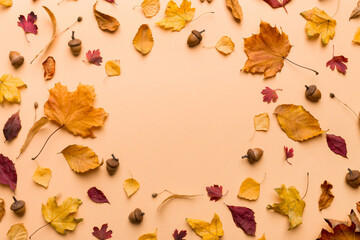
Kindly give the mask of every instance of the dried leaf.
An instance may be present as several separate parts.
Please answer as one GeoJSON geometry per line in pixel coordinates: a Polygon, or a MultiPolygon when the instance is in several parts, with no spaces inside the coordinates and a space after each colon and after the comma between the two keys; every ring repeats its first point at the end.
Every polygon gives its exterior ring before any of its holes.
{"type": "Polygon", "coordinates": [[[266,87],[266,88],[262,90],[261,94],[264,95],[263,98],[263,102],[271,103],[269,102],[273,101],[275,104],[276,100],[277,102],[278,96],[276,92],[277,91],[282,91],[282,89],[276,89],[274,90],[268,87],[266,87]]]}
{"type": "Polygon", "coordinates": [[[291,165],[292,165],[288,160],[288,159],[293,157],[294,156],[294,152],[293,148],[291,148],[289,149],[288,147],[284,146],[285,156],[285,160],[291,165]]]}
{"type": "Polygon", "coordinates": [[[66,234],[66,230],[72,231],[76,229],[77,224],[83,220],[82,218],[78,219],[74,218],[74,215],[77,211],[82,202],[80,199],[71,198],[71,197],[67,198],[59,207],[55,196],[48,199],[47,205],[42,204],[42,214],[46,222],[50,224],[58,233],[62,234],[66,234]]]}
{"type": "Polygon", "coordinates": [[[100,66],[103,58],[102,58],[100,54],[101,54],[99,49],[95,50],[92,51],[92,53],[90,49],[86,54],[87,59],[89,62],[90,63],[95,65],[100,66]]]}
{"type": "Polygon", "coordinates": [[[111,61],[107,61],[105,65],[105,70],[108,76],[119,76],[121,72],[120,67],[120,60],[109,60],[111,61]]]}
{"type": "Polygon", "coordinates": [[[283,104],[277,107],[274,112],[276,116],[280,126],[285,133],[286,133],[288,137],[296,141],[304,141],[314,137],[320,135],[326,131],[321,130],[320,126],[317,119],[316,119],[307,111],[301,105],[283,104]]]}
{"type": "Polygon", "coordinates": [[[158,0],[144,0],[141,5],[143,11],[145,16],[149,18],[153,17],[154,16],[159,12],[160,8],[160,1],[158,0]]]}
{"type": "Polygon", "coordinates": [[[12,225],[7,234],[7,236],[8,240],[27,240],[28,238],[28,233],[23,223],[19,223],[21,224],[16,224],[12,225]]]}
{"type": "Polygon", "coordinates": [[[186,220],[195,233],[199,236],[204,240],[219,240],[222,235],[223,237],[224,233],[222,226],[222,223],[218,215],[215,213],[211,223],[206,222],[201,220],[193,219],[186,218],[186,220]]]}
{"type": "Polygon", "coordinates": [[[210,201],[215,201],[215,202],[219,200],[223,195],[223,187],[218,185],[213,185],[215,186],[206,187],[206,191],[207,191],[209,198],[210,196],[210,201]]]}
{"type": "Polygon", "coordinates": [[[284,60],[288,55],[292,46],[291,46],[287,36],[284,32],[280,32],[277,27],[271,27],[271,25],[265,22],[261,21],[260,26],[260,34],[254,34],[250,37],[244,39],[244,49],[248,59],[243,67],[242,71],[246,72],[255,73],[264,73],[264,78],[274,77],[282,68],[284,64],[284,60]]]}
{"type": "Polygon", "coordinates": [[[328,146],[332,152],[333,151],[336,155],[337,154],[346,158],[347,158],[347,149],[345,140],[342,137],[331,134],[326,134],[326,138],[328,146]]]}
{"type": "Polygon", "coordinates": [[[186,24],[192,20],[195,13],[195,8],[191,8],[191,2],[186,0],[183,0],[179,8],[177,5],[173,0],[170,0],[166,8],[165,12],[165,16],[161,21],[156,23],[161,27],[166,29],[170,29],[173,31],[179,31],[184,28],[186,24]]]}
{"type": "Polygon", "coordinates": [[[154,233],[148,233],[143,235],[138,238],[138,240],[157,240],[157,228],[154,233]]]}
{"type": "Polygon", "coordinates": [[[254,116],[254,126],[256,131],[268,131],[269,127],[270,121],[269,115],[267,113],[264,113],[254,116]]]}
{"type": "Polygon", "coordinates": [[[176,228],[174,232],[172,235],[174,239],[175,240],[186,240],[184,239],[187,235],[187,231],[186,230],[182,230],[179,232],[176,228]]]}
{"type": "Polygon", "coordinates": [[[224,36],[220,38],[215,47],[219,52],[226,55],[232,53],[234,50],[235,45],[231,38],[227,36],[224,36]]]}
{"type": "Polygon", "coordinates": [[[11,7],[13,3],[12,0],[0,0],[0,5],[2,5],[6,7],[11,7]]]}
{"type": "Polygon", "coordinates": [[[123,187],[125,191],[128,198],[130,197],[139,190],[140,186],[140,185],[137,180],[133,179],[134,178],[129,178],[124,181],[123,187]]]}
{"type": "Polygon", "coordinates": [[[263,236],[259,239],[257,240],[266,240],[265,235],[264,233],[263,236]]]}
{"type": "Polygon", "coordinates": [[[55,59],[53,57],[49,56],[42,64],[44,68],[44,76],[45,80],[51,80],[54,76],[55,72],[55,68],[56,64],[55,59]]]}
{"type": "Polygon", "coordinates": [[[326,67],[330,66],[330,69],[333,70],[334,70],[336,66],[336,69],[341,73],[346,74],[347,66],[344,64],[348,62],[348,59],[342,55],[340,56],[334,56],[333,54],[333,58],[326,63],[326,67]]]}
{"type": "Polygon", "coordinates": [[[17,173],[13,162],[7,157],[1,154],[0,155],[0,184],[8,185],[13,192],[15,192],[16,187],[17,183],[17,173]]]}
{"type": "Polygon", "coordinates": [[[37,15],[35,15],[33,11],[28,14],[27,18],[26,20],[24,15],[20,15],[18,19],[19,19],[19,22],[17,22],[18,26],[19,26],[24,29],[25,34],[28,33],[32,33],[36,35],[38,31],[38,28],[36,24],[35,23],[37,19],[37,15]]]}
{"type": "Polygon", "coordinates": [[[20,78],[14,77],[10,74],[5,74],[1,76],[0,81],[0,104],[4,99],[10,102],[15,103],[20,103],[21,99],[19,88],[24,87],[26,87],[26,85],[20,78]]]}
{"type": "Polygon", "coordinates": [[[360,16],[360,1],[358,1],[357,5],[352,12],[350,16],[349,21],[352,19],[357,18],[360,16]]]}
{"type": "Polygon", "coordinates": [[[287,13],[286,7],[285,9],[285,5],[289,2],[291,1],[289,0],[262,0],[264,1],[273,8],[280,8],[280,7],[284,8],[284,9],[287,13]]]}
{"type": "Polygon", "coordinates": [[[109,15],[103,13],[97,10],[96,9],[97,1],[93,6],[93,11],[99,27],[101,30],[106,31],[115,32],[118,28],[120,24],[119,23],[117,19],[109,15]]]}
{"type": "Polygon", "coordinates": [[[171,195],[162,201],[158,208],[158,210],[164,205],[170,201],[174,199],[187,199],[197,197],[202,195],[191,195],[177,194],[173,194],[171,195]]]}
{"type": "Polygon", "coordinates": [[[91,187],[87,192],[89,197],[93,202],[98,203],[110,203],[106,197],[103,192],[95,187],[91,187]]]}
{"type": "Polygon", "coordinates": [[[5,202],[1,197],[0,200],[0,223],[2,219],[5,214],[6,210],[5,212],[5,202]]]}
{"type": "Polygon", "coordinates": [[[249,200],[251,201],[256,200],[259,198],[260,190],[260,183],[259,183],[255,180],[254,179],[249,177],[250,178],[246,178],[242,183],[239,190],[238,197],[244,199],[249,200]]]}
{"type": "Polygon", "coordinates": [[[139,27],[138,31],[133,40],[133,44],[138,51],[142,54],[144,55],[148,54],[151,50],[154,44],[153,36],[152,35],[151,30],[147,24],[143,24],[139,27]]]}
{"type": "Polygon", "coordinates": [[[247,235],[251,236],[255,236],[256,228],[256,224],[255,220],[254,211],[248,208],[244,207],[236,206],[232,206],[226,205],[229,209],[232,215],[234,221],[237,227],[241,228],[247,235]]]}
{"type": "Polygon", "coordinates": [[[243,17],[242,9],[238,1],[239,0],[226,0],[226,4],[227,6],[231,11],[233,16],[237,22],[241,22],[241,21],[243,17]]]}
{"type": "Polygon", "coordinates": [[[325,180],[321,186],[322,192],[320,196],[319,203],[318,201],[318,206],[320,211],[330,206],[334,198],[334,196],[331,191],[331,190],[333,187],[333,185],[329,183],[325,180]]]}
{"type": "Polygon", "coordinates": [[[112,230],[107,231],[108,225],[109,224],[103,224],[100,230],[98,227],[94,227],[93,230],[93,231],[92,235],[98,239],[100,240],[104,240],[108,239],[112,237],[112,230]]]}
{"type": "Polygon", "coordinates": [[[6,141],[10,141],[17,137],[19,132],[21,129],[21,122],[19,114],[20,109],[10,117],[7,121],[4,126],[3,131],[6,141]]]}
{"type": "Polygon", "coordinates": [[[48,186],[52,176],[52,173],[51,169],[47,168],[43,168],[39,166],[34,173],[32,178],[34,182],[35,182],[40,185],[46,188],[48,188],[48,186]]]}
{"type": "Polygon", "coordinates": [[[355,35],[353,39],[353,43],[360,44],[360,27],[358,27],[356,31],[355,35]]]}
{"type": "Polygon", "coordinates": [[[72,170],[78,173],[82,173],[95,169],[103,163],[99,161],[98,157],[94,151],[90,149],[90,148],[79,145],[73,144],[75,145],[70,145],[61,151],[61,152],[67,161],[69,165],[72,170]]]}
{"type": "Polygon", "coordinates": [[[356,204],[357,211],[360,212],[360,202],[359,200],[356,204]]]}

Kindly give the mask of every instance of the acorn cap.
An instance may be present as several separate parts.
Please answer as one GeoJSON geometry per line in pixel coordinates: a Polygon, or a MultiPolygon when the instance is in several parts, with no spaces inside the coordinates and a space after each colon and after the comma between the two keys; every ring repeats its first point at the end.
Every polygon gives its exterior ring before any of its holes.
{"type": "Polygon", "coordinates": [[[16,211],[24,207],[25,207],[25,202],[21,200],[18,200],[16,201],[12,204],[10,208],[12,211],[16,211]]]}
{"type": "Polygon", "coordinates": [[[202,39],[202,37],[201,32],[197,31],[198,30],[193,30],[192,33],[193,34],[199,39],[200,42],[202,39]]]}
{"type": "Polygon", "coordinates": [[[305,85],[306,89],[306,95],[311,95],[315,93],[313,92],[315,92],[317,88],[316,85],[311,85],[309,86],[305,85]]]}
{"type": "Polygon", "coordinates": [[[120,167],[119,166],[119,162],[116,160],[112,158],[107,160],[106,161],[107,166],[114,168],[120,167]]]}
{"type": "Polygon", "coordinates": [[[73,39],[68,42],[68,46],[73,47],[78,46],[82,44],[82,41],[79,39],[73,39]]]}

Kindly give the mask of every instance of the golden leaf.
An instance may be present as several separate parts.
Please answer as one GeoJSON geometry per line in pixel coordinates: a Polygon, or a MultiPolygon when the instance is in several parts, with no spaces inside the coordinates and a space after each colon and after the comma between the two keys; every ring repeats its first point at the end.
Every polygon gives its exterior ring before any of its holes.
{"type": "Polygon", "coordinates": [[[12,0],[0,0],[0,5],[6,6],[7,7],[11,7],[13,3],[12,0]]]}
{"type": "Polygon", "coordinates": [[[12,225],[7,234],[7,236],[8,240],[27,240],[28,238],[28,233],[23,223],[19,223],[21,224],[16,224],[12,225]]]}
{"type": "Polygon", "coordinates": [[[224,36],[220,38],[215,47],[219,52],[226,55],[232,53],[234,50],[235,45],[231,39],[230,37],[224,36]]]}
{"type": "Polygon", "coordinates": [[[105,65],[105,70],[108,76],[119,76],[121,72],[120,67],[120,60],[109,60],[111,61],[107,61],[105,65]]]}
{"type": "Polygon", "coordinates": [[[224,233],[224,232],[222,228],[222,223],[218,215],[215,213],[211,223],[195,219],[187,219],[189,218],[185,219],[198,236],[202,237],[202,240],[219,240],[222,235],[223,237],[224,233]]]}
{"type": "Polygon", "coordinates": [[[232,14],[236,21],[241,22],[241,21],[243,17],[242,9],[238,1],[239,0],[226,0],[226,4],[229,9],[231,10],[232,14]]]}
{"type": "Polygon", "coordinates": [[[77,224],[83,220],[83,218],[77,219],[73,216],[77,211],[82,202],[80,199],[71,198],[71,197],[67,198],[59,207],[55,196],[48,199],[47,205],[42,204],[42,214],[46,222],[50,224],[58,233],[62,234],[66,234],[66,230],[72,231],[76,229],[77,224]]]}
{"type": "Polygon", "coordinates": [[[177,194],[173,194],[171,195],[162,201],[158,208],[158,210],[164,205],[171,200],[176,199],[185,199],[197,197],[202,195],[191,195],[177,194]]]}
{"type": "Polygon", "coordinates": [[[44,76],[45,80],[51,80],[54,76],[55,72],[55,68],[56,64],[55,59],[53,57],[49,56],[42,64],[44,68],[44,76]]]}
{"type": "Polygon", "coordinates": [[[353,39],[354,44],[355,43],[360,44],[360,27],[357,28],[354,38],[353,39]]]}
{"type": "Polygon", "coordinates": [[[93,11],[99,27],[101,30],[106,31],[115,32],[119,26],[120,25],[117,19],[109,15],[103,13],[97,10],[96,9],[97,1],[93,6],[93,11]]]}
{"type": "Polygon", "coordinates": [[[311,10],[305,11],[300,13],[307,21],[305,27],[308,37],[318,37],[320,34],[322,42],[324,45],[328,44],[329,40],[334,38],[333,37],[335,36],[335,32],[336,20],[332,19],[325,11],[321,10],[316,7],[315,7],[311,10]]]}
{"type": "Polygon", "coordinates": [[[259,239],[257,240],[266,240],[265,235],[264,233],[263,236],[259,239]]]}
{"type": "Polygon", "coordinates": [[[48,186],[52,176],[52,172],[51,169],[47,168],[38,167],[34,173],[32,178],[34,182],[46,188],[48,188],[48,186]]]}
{"type": "Polygon", "coordinates": [[[94,151],[90,149],[90,148],[79,145],[73,144],[75,145],[70,145],[61,151],[61,152],[67,161],[69,165],[72,170],[78,173],[83,173],[96,168],[103,164],[99,161],[98,157],[94,151]]]}
{"type": "Polygon", "coordinates": [[[148,54],[151,50],[154,44],[154,41],[152,35],[151,30],[147,24],[143,24],[139,27],[138,31],[133,40],[133,44],[138,51],[142,54],[144,55],[148,54]]]}
{"type": "Polygon", "coordinates": [[[157,228],[154,233],[148,233],[143,235],[138,238],[138,240],[157,240],[157,228]]]}
{"type": "Polygon", "coordinates": [[[285,104],[277,106],[274,112],[276,116],[280,126],[285,133],[286,133],[288,137],[296,141],[304,141],[316,136],[320,135],[326,131],[321,130],[320,126],[317,119],[316,119],[307,111],[300,105],[285,104]]]}
{"type": "Polygon", "coordinates": [[[139,190],[140,186],[140,185],[137,180],[136,180],[132,178],[128,178],[130,179],[126,179],[123,184],[123,187],[125,191],[128,198],[130,197],[139,190]]]}
{"type": "Polygon", "coordinates": [[[270,121],[269,115],[266,113],[261,113],[263,114],[256,115],[254,118],[254,122],[255,130],[258,131],[268,131],[269,127],[270,121]]]}
{"type": "Polygon", "coordinates": [[[5,74],[1,76],[0,81],[0,104],[4,99],[10,102],[15,103],[20,103],[21,99],[20,90],[17,88],[26,87],[26,85],[20,78],[14,77],[10,74],[5,74]]]}
{"type": "Polygon", "coordinates": [[[62,86],[59,82],[53,88],[49,90],[50,94],[48,101],[44,104],[44,111],[49,120],[54,121],[62,126],[75,135],[79,135],[83,137],[95,137],[91,128],[103,126],[105,120],[108,115],[103,108],[94,108],[93,106],[95,98],[95,92],[94,87],[86,85],[79,84],[76,91],[72,92],[69,92],[66,86],[62,86]]]}
{"type": "Polygon", "coordinates": [[[330,206],[334,198],[334,196],[331,191],[331,190],[333,187],[333,185],[329,183],[325,180],[321,186],[322,193],[321,194],[319,199],[318,206],[320,211],[330,206]]]}
{"type": "Polygon", "coordinates": [[[149,18],[155,16],[158,12],[160,9],[160,1],[158,0],[144,0],[141,5],[143,11],[145,16],[149,18]]]}
{"type": "Polygon", "coordinates": [[[183,0],[179,8],[177,5],[173,0],[170,0],[166,8],[165,12],[165,16],[161,21],[156,23],[161,27],[166,29],[170,29],[173,31],[179,31],[185,27],[186,23],[190,22],[193,18],[195,12],[195,8],[191,8],[191,2],[186,0],[183,0]]]}
{"type": "Polygon", "coordinates": [[[295,187],[291,186],[288,188],[285,187],[285,185],[282,185],[281,188],[276,188],[275,190],[281,199],[281,203],[276,203],[272,205],[267,205],[267,209],[271,209],[283,215],[288,216],[290,225],[290,230],[302,223],[302,215],[306,204],[301,198],[299,194],[299,193],[295,187]]]}
{"type": "Polygon", "coordinates": [[[241,198],[248,200],[256,200],[259,198],[260,190],[260,184],[255,180],[251,178],[246,178],[242,183],[239,190],[238,197],[241,198]]]}
{"type": "Polygon", "coordinates": [[[244,50],[248,58],[242,70],[242,71],[246,72],[255,73],[264,73],[264,78],[274,77],[282,68],[284,64],[284,60],[288,55],[292,46],[291,46],[287,36],[284,32],[280,32],[277,27],[271,27],[271,25],[265,22],[261,21],[260,26],[260,34],[254,34],[250,37],[244,39],[244,50]]]}
{"type": "Polygon", "coordinates": [[[0,223],[2,219],[5,214],[6,210],[5,212],[5,202],[1,197],[0,200],[0,223]]]}
{"type": "Polygon", "coordinates": [[[349,21],[354,18],[356,18],[360,16],[360,1],[358,1],[357,5],[352,12],[350,16],[349,21]]]}

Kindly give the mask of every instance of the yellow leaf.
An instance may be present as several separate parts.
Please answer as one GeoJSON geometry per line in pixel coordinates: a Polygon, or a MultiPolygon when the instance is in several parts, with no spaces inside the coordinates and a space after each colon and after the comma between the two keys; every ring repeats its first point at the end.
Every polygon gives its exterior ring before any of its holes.
{"type": "Polygon", "coordinates": [[[243,17],[242,9],[238,1],[239,0],[226,0],[226,4],[229,9],[231,10],[232,14],[236,21],[241,22],[241,21],[243,17]]]}
{"type": "Polygon", "coordinates": [[[299,194],[299,193],[295,187],[291,186],[288,188],[285,187],[285,185],[282,185],[281,188],[276,188],[275,190],[281,199],[281,203],[276,203],[272,205],[268,205],[266,209],[271,209],[283,215],[288,216],[290,225],[290,230],[302,223],[302,215],[306,204],[301,198],[299,194]]]}
{"type": "Polygon", "coordinates": [[[28,238],[28,233],[23,223],[19,223],[21,224],[16,224],[12,225],[7,234],[7,236],[8,240],[27,240],[28,238]]]}
{"type": "Polygon", "coordinates": [[[215,47],[219,52],[224,54],[226,55],[232,53],[234,50],[235,45],[231,39],[230,37],[224,36],[220,38],[215,47]]]}
{"type": "Polygon", "coordinates": [[[32,178],[34,182],[35,182],[40,185],[46,188],[48,188],[49,183],[51,179],[52,175],[51,169],[47,168],[38,167],[34,173],[32,178]]]}
{"type": "Polygon", "coordinates": [[[308,37],[318,37],[320,34],[322,42],[324,45],[328,44],[329,40],[334,38],[333,37],[335,36],[335,32],[336,20],[331,18],[325,11],[321,10],[316,7],[315,7],[311,10],[305,11],[300,13],[307,21],[305,27],[308,37]]]}
{"type": "Polygon", "coordinates": [[[274,113],[276,116],[280,126],[285,133],[286,133],[288,137],[296,141],[302,141],[307,140],[313,137],[320,135],[326,131],[321,130],[320,126],[317,119],[316,119],[307,111],[300,105],[284,104],[279,106],[275,109],[274,113]]]}
{"type": "Polygon", "coordinates": [[[140,186],[140,184],[135,179],[131,178],[124,180],[124,182],[123,187],[125,191],[128,198],[130,197],[139,190],[140,186]]]}
{"type": "Polygon", "coordinates": [[[6,6],[7,7],[11,7],[13,3],[12,0],[0,0],[0,5],[6,6]]]}
{"type": "Polygon", "coordinates": [[[237,197],[249,200],[256,200],[259,198],[260,190],[260,184],[255,180],[251,178],[246,178],[242,183],[237,197]]]}
{"type": "Polygon", "coordinates": [[[152,17],[156,15],[160,9],[160,1],[158,0],[144,0],[141,5],[143,11],[145,16],[149,18],[150,17],[152,17]]]}
{"type": "Polygon", "coordinates": [[[138,240],[157,240],[157,228],[154,233],[148,233],[143,235],[138,238],[138,240]]]}
{"type": "Polygon", "coordinates": [[[166,29],[170,29],[173,31],[179,31],[185,27],[186,23],[190,22],[193,18],[195,12],[195,8],[191,8],[191,2],[186,0],[183,0],[179,8],[177,5],[173,0],[170,0],[166,8],[165,13],[165,17],[159,22],[157,22],[158,25],[166,29]]]}
{"type": "Polygon", "coordinates": [[[185,219],[198,236],[202,237],[202,240],[219,240],[222,235],[223,237],[224,233],[224,232],[222,228],[222,223],[218,215],[215,213],[211,223],[195,219],[187,219],[189,218],[185,219]]]}
{"type": "Polygon", "coordinates": [[[117,19],[109,15],[103,13],[97,10],[96,9],[97,1],[93,6],[93,11],[99,27],[101,30],[106,31],[115,32],[119,26],[120,25],[117,19]]]}
{"type": "Polygon", "coordinates": [[[20,103],[21,99],[20,90],[17,88],[26,87],[26,85],[20,78],[14,77],[10,74],[5,74],[1,76],[0,81],[0,104],[4,99],[10,102],[16,103],[20,103]]]}
{"type": "Polygon", "coordinates": [[[259,239],[257,240],[266,240],[265,235],[264,233],[263,236],[259,239]]]}
{"type": "Polygon", "coordinates": [[[353,40],[354,43],[360,44],[360,27],[357,28],[359,29],[357,29],[354,37],[353,40]]]}
{"type": "Polygon", "coordinates": [[[49,90],[50,94],[48,101],[44,104],[44,111],[49,120],[54,121],[65,128],[74,135],[79,135],[83,137],[95,137],[92,131],[93,127],[99,127],[103,126],[105,120],[108,115],[103,108],[94,108],[93,106],[95,98],[95,92],[94,87],[86,85],[79,84],[76,91],[72,92],[69,92],[66,86],[62,86],[59,82],[53,88],[49,90]]]}
{"type": "Polygon", "coordinates": [[[97,155],[90,148],[79,145],[70,145],[63,150],[61,152],[67,161],[69,165],[72,170],[78,173],[83,173],[96,168],[100,166],[103,163],[99,161],[99,160],[97,155]]]}
{"type": "Polygon", "coordinates": [[[111,61],[107,61],[105,65],[105,70],[108,76],[119,76],[121,72],[120,67],[120,60],[109,60],[111,61]]]}
{"type": "Polygon", "coordinates": [[[270,121],[269,115],[266,113],[261,113],[263,114],[256,115],[254,118],[254,122],[255,130],[258,131],[268,131],[269,127],[270,121]]]}
{"type": "Polygon", "coordinates": [[[151,50],[154,44],[154,41],[152,35],[151,30],[147,24],[142,24],[138,30],[138,31],[133,40],[133,44],[138,51],[144,55],[148,54],[151,50]]]}
{"type": "Polygon", "coordinates": [[[5,212],[5,202],[1,197],[0,200],[0,223],[2,219],[5,214],[6,210],[5,212]]]}
{"type": "Polygon", "coordinates": [[[58,233],[62,234],[66,234],[66,230],[72,231],[76,229],[77,224],[83,220],[83,218],[77,219],[73,216],[77,211],[82,202],[80,199],[71,198],[71,197],[67,198],[59,207],[55,196],[48,199],[47,205],[42,204],[42,214],[46,222],[50,224],[58,233]]]}

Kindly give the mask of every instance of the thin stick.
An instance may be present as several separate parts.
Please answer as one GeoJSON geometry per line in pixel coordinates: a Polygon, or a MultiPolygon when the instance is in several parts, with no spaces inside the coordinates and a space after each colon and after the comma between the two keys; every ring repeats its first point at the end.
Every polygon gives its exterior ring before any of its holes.
{"type": "Polygon", "coordinates": [[[43,228],[47,226],[48,225],[50,224],[48,223],[46,223],[46,224],[42,226],[39,228],[29,236],[29,239],[31,239],[33,235],[43,228]]]}
{"type": "Polygon", "coordinates": [[[297,66],[308,70],[312,71],[317,75],[320,73],[318,72],[317,71],[312,69],[298,64],[285,57],[282,58],[297,66]]]}
{"type": "Polygon", "coordinates": [[[142,5],[135,5],[133,8],[133,11],[136,7],[140,7],[142,5]]]}
{"type": "Polygon", "coordinates": [[[262,182],[259,183],[260,185],[263,184],[266,178],[267,173],[265,171],[264,177],[262,181],[262,182]]]}
{"type": "Polygon", "coordinates": [[[304,195],[301,200],[303,200],[306,196],[308,192],[309,182],[309,172],[307,172],[307,182],[306,191],[304,195]]]}
{"type": "Polygon", "coordinates": [[[64,124],[59,127],[52,133],[50,135],[47,139],[39,152],[36,156],[31,159],[34,160],[41,154],[41,153],[49,140],[56,132],[65,126],[65,124],[64,124]]]}
{"type": "Polygon", "coordinates": [[[59,5],[66,0],[61,0],[60,3],[59,1],[57,5],[59,5]]]}
{"type": "Polygon", "coordinates": [[[191,21],[192,22],[196,21],[197,19],[206,14],[210,14],[209,13],[213,14],[216,12],[212,11],[210,12],[206,12],[200,15],[191,21]]]}
{"type": "Polygon", "coordinates": [[[334,98],[345,106],[355,115],[358,120],[360,120],[359,116],[355,113],[356,112],[345,103],[343,102],[334,95],[336,94],[330,93],[330,97],[333,98],[334,98]]]}
{"type": "Polygon", "coordinates": [[[340,0],[338,0],[337,3],[336,11],[335,12],[331,18],[334,18],[335,16],[338,12],[340,4],[340,0]]]}

